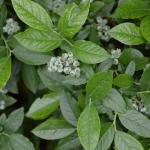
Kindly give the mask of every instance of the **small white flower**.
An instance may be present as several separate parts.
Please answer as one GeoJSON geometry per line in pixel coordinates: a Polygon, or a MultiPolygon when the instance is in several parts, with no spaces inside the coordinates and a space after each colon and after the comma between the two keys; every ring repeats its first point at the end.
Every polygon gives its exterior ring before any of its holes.
{"type": "Polygon", "coordinates": [[[3,28],[3,32],[5,32],[9,35],[13,35],[11,34],[18,32],[20,30],[20,26],[19,26],[18,22],[15,21],[11,18],[9,18],[6,22],[6,24],[3,28]]]}
{"type": "Polygon", "coordinates": [[[75,67],[78,67],[80,65],[79,61],[75,60],[73,63],[74,68],[75,67]]]}
{"type": "Polygon", "coordinates": [[[65,67],[64,70],[65,75],[66,74],[70,74],[71,70],[71,67],[65,67]]]}
{"type": "Polygon", "coordinates": [[[1,100],[0,103],[0,110],[4,110],[5,108],[5,106],[6,104],[4,100],[1,100]]]}
{"type": "Polygon", "coordinates": [[[117,58],[118,59],[121,55],[121,49],[116,48],[118,49],[114,50],[111,51],[112,57],[113,58],[117,58]]]}

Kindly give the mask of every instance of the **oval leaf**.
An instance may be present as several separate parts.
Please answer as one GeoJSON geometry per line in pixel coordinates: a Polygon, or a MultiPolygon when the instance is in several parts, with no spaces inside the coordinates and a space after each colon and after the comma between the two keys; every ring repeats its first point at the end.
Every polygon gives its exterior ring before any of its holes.
{"type": "Polygon", "coordinates": [[[75,131],[75,128],[74,128],[64,121],[63,120],[49,119],[39,125],[33,130],[32,129],[32,133],[39,137],[43,139],[50,140],[60,139],[65,137],[71,134],[75,131]]]}
{"type": "Polygon", "coordinates": [[[109,58],[110,58],[110,56],[103,48],[96,44],[92,42],[88,41],[80,40],[81,41],[76,41],[73,47],[73,52],[76,57],[81,61],[84,63],[91,64],[96,64],[101,62],[109,58]]]}
{"type": "Polygon", "coordinates": [[[78,121],[77,130],[80,141],[83,147],[87,150],[94,150],[98,142],[100,134],[100,130],[101,126],[100,125],[100,121],[98,113],[96,109],[92,106],[87,106],[82,113],[78,121]]]}
{"type": "Polygon", "coordinates": [[[144,150],[144,149],[139,141],[138,142],[135,138],[128,134],[120,131],[117,131],[115,135],[115,145],[118,150],[144,150]]]}
{"type": "Polygon", "coordinates": [[[150,138],[150,120],[145,116],[138,112],[134,110],[130,110],[132,111],[128,111],[124,114],[120,114],[119,117],[119,118],[121,122],[126,128],[140,136],[141,136],[145,137],[150,138]]]}
{"type": "Polygon", "coordinates": [[[85,22],[87,18],[89,10],[89,0],[86,1],[81,3],[80,6],[77,6],[75,3],[69,4],[65,10],[64,14],[61,17],[58,24],[58,29],[61,34],[66,37],[72,38],[81,28],[82,26],[85,22]]]}
{"type": "Polygon", "coordinates": [[[60,108],[63,115],[66,120],[67,121],[74,126],[78,125],[77,124],[77,119],[80,113],[80,111],[78,107],[77,108],[77,103],[75,99],[68,93],[64,92],[62,92],[61,97],[60,104],[60,108]]]}
{"type": "Polygon", "coordinates": [[[140,33],[139,28],[139,26],[138,28],[135,24],[131,23],[124,23],[120,24],[112,28],[109,32],[111,36],[112,37],[117,40],[124,44],[129,45],[137,45],[141,44],[145,42],[140,33]]]}
{"type": "Polygon", "coordinates": [[[47,95],[46,94],[43,98],[39,99],[41,98],[36,99],[34,103],[31,106],[27,114],[27,117],[37,120],[44,119],[46,118],[53,112],[58,108],[59,104],[59,100],[60,98],[58,93],[52,93],[47,95]]]}
{"type": "Polygon", "coordinates": [[[25,64],[32,65],[40,65],[45,64],[49,61],[51,57],[49,53],[45,53],[35,52],[29,50],[21,46],[17,46],[13,51],[13,53],[17,59],[25,63],[25,64]]]}
{"type": "Polygon", "coordinates": [[[30,0],[12,0],[12,3],[15,10],[19,18],[25,23],[33,28],[40,30],[48,31],[52,29],[52,22],[47,12],[38,4],[30,0]]]}
{"type": "Polygon", "coordinates": [[[46,52],[51,51],[55,49],[60,46],[60,45],[62,41],[62,40],[55,32],[51,31],[48,32],[36,30],[34,29],[29,29],[24,32],[18,33],[15,37],[19,43],[25,47],[26,48],[33,51],[40,52],[46,52]]]}

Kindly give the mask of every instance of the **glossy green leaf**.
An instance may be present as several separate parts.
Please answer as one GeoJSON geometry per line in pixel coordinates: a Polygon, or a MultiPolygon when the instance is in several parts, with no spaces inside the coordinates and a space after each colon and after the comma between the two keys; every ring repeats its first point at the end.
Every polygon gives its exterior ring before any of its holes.
{"type": "Polygon", "coordinates": [[[125,19],[131,19],[140,18],[149,14],[150,14],[150,12],[149,5],[147,0],[126,0],[122,2],[118,7],[114,15],[116,16],[114,17],[125,19]]]}
{"type": "Polygon", "coordinates": [[[109,108],[116,112],[125,113],[126,111],[126,104],[123,98],[119,92],[115,89],[113,89],[109,92],[108,96],[106,96],[103,100],[103,105],[107,108],[109,108]]]}
{"type": "Polygon", "coordinates": [[[28,89],[34,93],[36,93],[36,92],[38,89],[40,81],[36,68],[34,66],[24,65],[23,64],[22,71],[22,75],[24,83],[28,89]]]}
{"type": "Polygon", "coordinates": [[[60,95],[57,93],[53,93],[46,95],[42,98],[39,98],[34,101],[29,110],[27,114],[26,115],[27,117],[37,120],[45,119],[46,118],[57,109],[59,105],[60,95]]]}
{"type": "Polygon", "coordinates": [[[74,128],[67,123],[63,120],[49,119],[39,125],[33,130],[32,131],[33,134],[43,139],[50,140],[60,139],[65,137],[71,134],[75,131],[75,128],[74,128]]]}
{"type": "Polygon", "coordinates": [[[120,24],[112,28],[109,32],[112,38],[113,38],[119,41],[124,44],[129,45],[137,45],[141,44],[145,42],[141,34],[140,33],[139,27],[138,27],[133,23],[123,23],[121,24],[120,24]]]}
{"type": "Polygon", "coordinates": [[[9,57],[4,57],[0,59],[0,89],[4,88],[4,86],[5,86],[7,82],[10,77],[11,73],[11,58],[9,57]]]}
{"type": "Polygon", "coordinates": [[[93,150],[95,149],[99,139],[100,133],[100,128],[101,128],[99,116],[97,111],[94,107],[90,105],[91,106],[87,106],[81,114],[79,119],[78,121],[77,130],[80,141],[82,145],[85,149],[86,150],[93,150]]]}
{"type": "Polygon", "coordinates": [[[115,134],[115,146],[116,146],[118,150],[144,150],[144,149],[141,143],[133,137],[130,135],[121,131],[117,131],[115,134]]]}
{"type": "Polygon", "coordinates": [[[38,52],[46,52],[51,51],[55,49],[60,46],[60,45],[62,41],[62,40],[58,35],[56,32],[51,31],[45,32],[47,31],[41,31],[33,29],[30,28],[23,32],[19,33],[16,35],[15,36],[15,37],[19,43],[25,47],[26,48],[33,51],[38,52]]]}
{"type": "Polygon", "coordinates": [[[89,98],[90,96],[92,100],[100,100],[106,96],[108,94],[112,87],[113,80],[113,76],[111,72],[99,72],[94,75],[92,77],[88,82],[86,87],[86,91],[89,96],[89,98]]]}
{"type": "Polygon", "coordinates": [[[145,137],[150,138],[150,120],[145,116],[139,112],[138,112],[134,110],[130,110],[128,111],[124,114],[120,114],[119,117],[119,118],[121,122],[126,128],[140,136],[141,136],[145,137]]]}
{"type": "Polygon", "coordinates": [[[109,58],[110,58],[110,56],[103,48],[96,44],[92,42],[88,41],[80,40],[81,41],[76,41],[73,47],[73,53],[75,56],[77,58],[84,63],[91,64],[96,64],[101,62],[109,58]]]}
{"type": "Polygon", "coordinates": [[[58,23],[58,29],[61,34],[66,37],[71,38],[80,30],[82,26],[85,22],[87,18],[89,10],[89,0],[85,0],[87,1],[81,2],[80,6],[76,5],[75,3],[69,4],[68,4],[67,8],[66,8],[64,13],[61,17],[58,23]]]}
{"type": "Polygon", "coordinates": [[[49,61],[51,57],[49,53],[45,53],[35,52],[29,50],[21,46],[17,46],[13,51],[13,53],[17,59],[25,63],[25,64],[32,65],[40,65],[45,64],[49,61]]]}
{"type": "MultiPolygon", "coordinates": [[[[146,16],[142,21],[140,26],[140,30],[145,39],[149,42],[150,42],[150,28],[149,30],[150,22],[150,16],[146,16]]],[[[150,10],[149,9],[149,11],[150,11],[150,10]]]]}
{"type": "Polygon", "coordinates": [[[12,0],[12,3],[14,8],[16,12],[18,17],[25,23],[31,27],[39,30],[48,31],[52,29],[52,22],[47,12],[38,4],[30,0],[12,0]]]}
{"type": "Polygon", "coordinates": [[[114,85],[120,87],[121,88],[125,87],[129,87],[132,86],[133,82],[133,79],[131,75],[127,74],[121,74],[117,76],[114,80],[114,85]]]}

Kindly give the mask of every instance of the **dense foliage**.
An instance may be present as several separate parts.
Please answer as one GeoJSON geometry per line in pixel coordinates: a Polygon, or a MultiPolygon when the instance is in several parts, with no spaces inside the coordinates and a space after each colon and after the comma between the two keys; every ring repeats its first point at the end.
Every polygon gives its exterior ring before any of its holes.
{"type": "Polygon", "coordinates": [[[0,150],[110,150],[150,150],[150,65],[149,61],[150,53],[150,0],[81,0],[0,0],[0,104],[0,150]]]}

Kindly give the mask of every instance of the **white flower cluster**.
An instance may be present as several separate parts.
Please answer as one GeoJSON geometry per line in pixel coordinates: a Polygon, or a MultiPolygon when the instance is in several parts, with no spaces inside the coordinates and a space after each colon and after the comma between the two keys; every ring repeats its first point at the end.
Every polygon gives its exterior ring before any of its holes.
{"type": "Polygon", "coordinates": [[[1,100],[0,103],[0,110],[4,110],[5,108],[5,106],[6,104],[4,100],[1,100]]]}
{"type": "Polygon", "coordinates": [[[103,19],[103,18],[99,16],[96,18],[97,24],[97,26],[98,34],[101,39],[102,40],[108,42],[110,39],[110,35],[109,37],[108,31],[110,30],[110,26],[106,25],[108,24],[108,20],[107,19],[103,19]]]}
{"type": "Polygon", "coordinates": [[[48,64],[48,70],[51,72],[55,72],[64,73],[65,75],[69,75],[73,77],[78,77],[76,78],[80,77],[80,67],[79,69],[80,64],[78,60],[75,58],[74,58],[72,53],[70,52],[68,53],[64,53],[60,56],[54,57],[53,56],[48,64]]]}
{"type": "Polygon", "coordinates": [[[11,34],[18,32],[20,30],[20,26],[19,26],[18,22],[14,21],[12,18],[8,18],[10,19],[7,19],[6,24],[3,28],[3,32],[5,32],[9,35],[13,35],[11,34]]]}
{"type": "Polygon", "coordinates": [[[116,48],[118,49],[114,50],[111,50],[111,54],[114,61],[114,63],[116,66],[119,62],[118,59],[120,58],[121,54],[121,49],[116,48]]]}

